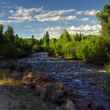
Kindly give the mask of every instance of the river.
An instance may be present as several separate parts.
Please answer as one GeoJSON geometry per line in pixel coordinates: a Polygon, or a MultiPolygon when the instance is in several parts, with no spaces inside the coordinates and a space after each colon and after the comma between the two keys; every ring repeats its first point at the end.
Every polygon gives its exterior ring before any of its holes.
{"type": "Polygon", "coordinates": [[[26,65],[31,66],[33,72],[43,74],[45,74],[59,82],[63,83],[67,88],[71,89],[74,93],[74,94],[78,95],[82,97],[89,98],[105,106],[106,110],[109,110],[110,106],[110,102],[104,92],[105,91],[105,87],[107,79],[106,72],[103,68],[99,68],[93,65],[84,63],[79,61],[70,61],[62,59],[56,59],[52,58],[44,59],[36,59],[32,58],[30,59],[22,59],[19,61],[20,65],[26,65]]]}

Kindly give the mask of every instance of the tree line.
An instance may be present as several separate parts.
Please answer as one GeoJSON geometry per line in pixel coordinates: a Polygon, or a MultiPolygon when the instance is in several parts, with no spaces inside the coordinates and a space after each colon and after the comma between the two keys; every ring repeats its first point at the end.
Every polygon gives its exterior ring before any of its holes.
{"type": "Polygon", "coordinates": [[[58,39],[54,38],[51,38],[48,31],[46,32],[45,33],[43,37],[39,40],[37,39],[33,36],[29,38],[23,38],[18,36],[20,35],[15,35],[14,32],[13,28],[10,26],[8,26],[6,31],[4,33],[4,29],[3,25],[0,25],[0,56],[4,57],[5,58],[19,58],[24,57],[35,52],[39,52],[42,51],[50,53],[48,54],[55,57],[60,57],[68,59],[76,59],[94,63],[103,64],[109,61],[110,59],[110,5],[105,5],[97,14],[97,19],[98,19],[100,23],[102,28],[101,29],[100,35],[90,35],[76,34],[72,35],[66,30],[62,33],[58,39]]]}

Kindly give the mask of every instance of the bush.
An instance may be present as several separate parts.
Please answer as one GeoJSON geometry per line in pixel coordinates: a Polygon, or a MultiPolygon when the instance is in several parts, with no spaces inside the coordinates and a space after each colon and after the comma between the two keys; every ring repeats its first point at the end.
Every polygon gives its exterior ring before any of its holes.
{"type": "Polygon", "coordinates": [[[9,43],[5,44],[0,44],[0,55],[5,57],[8,58],[16,58],[17,54],[17,51],[15,46],[9,43]]]}
{"type": "Polygon", "coordinates": [[[75,58],[76,57],[76,53],[75,49],[76,51],[75,47],[75,43],[73,42],[67,42],[63,47],[62,45],[63,49],[64,58],[71,59],[75,58]]]}
{"type": "Polygon", "coordinates": [[[105,93],[108,97],[110,100],[110,63],[109,63],[105,65],[105,68],[107,72],[106,76],[107,74],[107,76],[105,88],[105,92],[104,90],[105,93]]]}
{"type": "Polygon", "coordinates": [[[109,60],[110,56],[110,38],[106,37],[95,37],[93,38],[88,39],[84,40],[83,40],[80,42],[78,47],[77,48],[77,58],[80,59],[81,59],[88,62],[99,64],[103,64],[107,62],[109,60]]]}

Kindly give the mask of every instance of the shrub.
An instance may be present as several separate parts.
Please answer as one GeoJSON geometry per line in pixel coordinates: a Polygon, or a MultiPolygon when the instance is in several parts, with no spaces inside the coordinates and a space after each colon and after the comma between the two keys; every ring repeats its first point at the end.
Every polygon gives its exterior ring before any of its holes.
{"type": "Polygon", "coordinates": [[[68,42],[63,46],[61,47],[63,47],[63,51],[64,57],[68,59],[72,59],[76,57],[76,55],[75,57],[76,53],[75,49],[76,51],[75,47],[75,43],[73,42],[68,42]]]}
{"type": "Polygon", "coordinates": [[[109,60],[110,56],[110,38],[106,37],[95,37],[93,38],[88,39],[84,40],[83,40],[80,42],[78,47],[77,48],[77,58],[80,59],[85,60],[85,61],[94,63],[99,64],[103,64],[109,60]]]}

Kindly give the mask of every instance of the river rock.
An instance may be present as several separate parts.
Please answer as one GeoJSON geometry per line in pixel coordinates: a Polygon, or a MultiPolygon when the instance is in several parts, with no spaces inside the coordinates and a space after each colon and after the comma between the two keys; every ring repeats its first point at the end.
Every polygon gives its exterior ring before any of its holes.
{"type": "Polygon", "coordinates": [[[22,81],[24,85],[30,88],[34,88],[36,84],[35,79],[34,81],[35,78],[32,73],[33,72],[29,72],[29,73],[23,76],[22,81]]]}

